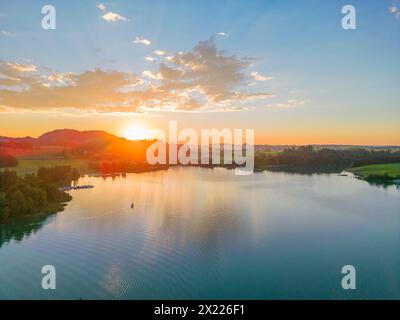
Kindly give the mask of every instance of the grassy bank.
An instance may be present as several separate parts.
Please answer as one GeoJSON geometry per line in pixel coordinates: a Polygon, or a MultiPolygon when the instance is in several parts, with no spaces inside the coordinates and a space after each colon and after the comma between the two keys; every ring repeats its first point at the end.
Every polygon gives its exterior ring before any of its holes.
{"type": "Polygon", "coordinates": [[[393,164],[387,164],[371,165],[352,168],[346,170],[353,173],[361,178],[365,180],[393,180],[400,179],[400,163],[395,163],[393,164]]]}
{"type": "Polygon", "coordinates": [[[36,160],[38,159],[32,160],[25,160],[18,160],[19,162],[16,167],[9,168],[7,169],[15,171],[19,174],[36,173],[40,166],[41,167],[66,166],[70,166],[71,168],[75,168],[81,172],[88,172],[88,167],[87,160],[79,159],[50,159],[36,160]]]}

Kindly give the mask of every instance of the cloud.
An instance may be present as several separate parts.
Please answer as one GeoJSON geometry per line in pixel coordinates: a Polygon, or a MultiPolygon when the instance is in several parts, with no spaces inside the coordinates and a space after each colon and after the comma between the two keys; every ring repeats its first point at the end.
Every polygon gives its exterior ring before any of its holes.
{"type": "Polygon", "coordinates": [[[165,51],[161,50],[155,50],[154,53],[155,54],[159,56],[165,55],[167,53],[165,51]]]}
{"type": "Polygon", "coordinates": [[[45,110],[79,110],[85,112],[141,112],[151,110],[217,111],[245,110],[254,103],[258,103],[272,96],[267,92],[253,92],[248,85],[252,77],[247,69],[254,63],[252,59],[229,55],[217,49],[213,38],[205,41],[201,41],[190,51],[183,51],[158,59],[148,57],[144,59],[154,62],[154,70],[145,70],[137,75],[128,72],[112,71],[106,71],[99,69],[91,70],[80,73],[73,73],[69,72],[61,73],[38,67],[31,64],[20,64],[13,62],[0,61],[0,105],[9,108],[34,111],[45,110]]]}
{"type": "Polygon", "coordinates": [[[162,106],[169,108],[185,110],[191,109],[212,108],[226,107],[228,109],[235,103],[263,99],[271,95],[268,93],[261,93],[241,92],[235,89],[248,83],[248,78],[245,71],[250,66],[251,62],[249,59],[232,56],[228,56],[217,50],[213,39],[201,41],[194,47],[193,51],[185,52],[178,52],[176,55],[170,56],[159,64],[158,74],[157,78],[162,80],[160,85],[152,92],[153,96],[153,101],[162,106]]]}
{"type": "Polygon", "coordinates": [[[72,86],[76,84],[75,79],[76,81],[76,77],[74,73],[69,72],[67,73],[51,73],[47,78],[48,82],[47,83],[44,79],[43,84],[43,85],[48,87],[55,86],[72,86]]]}
{"type": "Polygon", "coordinates": [[[15,109],[36,111],[53,110],[77,109],[86,111],[101,112],[121,112],[125,110],[131,111],[135,109],[133,104],[127,98],[126,93],[122,92],[122,89],[140,83],[140,79],[129,74],[113,71],[104,71],[97,69],[90,71],[86,71],[80,74],[66,73],[51,73],[47,75],[38,71],[26,71],[31,69],[19,66],[15,69],[15,64],[0,61],[0,105],[15,109]]]}
{"type": "Polygon", "coordinates": [[[265,107],[272,108],[294,108],[298,107],[303,106],[308,102],[310,102],[310,100],[303,100],[289,99],[287,102],[274,104],[269,104],[265,107]]]}
{"type": "Polygon", "coordinates": [[[228,37],[230,35],[228,33],[224,32],[221,32],[217,33],[217,35],[222,36],[228,37]]]}
{"type": "Polygon", "coordinates": [[[147,70],[143,71],[142,74],[143,76],[148,78],[157,80],[161,80],[162,78],[160,73],[155,73],[151,71],[147,70]]]}
{"type": "Polygon", "coordinates": [[[1,35],[7,36],[11,35],[11,33],[5,30],[2,30],[0,31],[1,35]]]}
{"type": "Polygon", "coordinates": [[[120,15],[116,13],[110,11],[102,16],[103,19],[109,22],[116,22],[121,20],[124,21],[128,21],[128,19],[127,18],[120,15]]]}
{"type": "Polygon", "coordinates": [[[104,3],[101,3],[97,5],[98,9],[102,11],[106,11],[106,7],[104,3]]]}
{"type": "Polygon", "coordinates": [[[400,4],[399,0],[394,0],[396,1],[393,1],[392,5],[389,9],[390,13],[394,14],[393,15],[396,19],[400,19],[400,7],[399,9],[400,4]]]}
{"type": "Polygon", "coordinates": [[[138,44],[142,44],[146,46],[147,46],[151,45],[151,41],[142,37],[136,37],[134,41],[133,42],[133,43],[138,44]]]}
{"type": "Polygon", "coordinates": [[[29,72],[33,72],[37,70],[37,68],[35,65],[31,64],[24,64],[13,62],[6,62],[5,65],[16,72],[23,72],[21,73],[29,72]]]}
{"type": "Polygon", "coordinates": [[[267,77],[262,75],[255,71],[253,71],[252,73],[251,71],[251,76],[253,77],[255,81],[264,81],[270,80],[274,79],[271,77],[267,77]]]}

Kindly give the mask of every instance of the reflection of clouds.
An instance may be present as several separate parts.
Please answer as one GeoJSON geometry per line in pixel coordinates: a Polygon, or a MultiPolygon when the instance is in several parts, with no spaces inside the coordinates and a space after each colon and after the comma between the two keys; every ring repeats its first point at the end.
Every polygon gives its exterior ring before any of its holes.
{"type": "Polygon", "coordinates": [[[73,200],[67,208],[68,214],[63,219],[62,223],[70,223],[72,228],[75,223],[82,223],[89,232],[107,233],[111,227],[118,229],[112,233],[120,233],[115,237],[125,237],[124,233],[130,233],[141,236],[135,239],[141,243],[131,243],[132,246],[141,246],[142,250],[152,252],[156,255],[162,255],[166,247],[184,251],[192,250],[198,254],[210,259],[216,258],[222,244],[221,239],[233,239],[240,233],[239,214],[239,199],[232,196],[239,193],[239,188],[237,184],[222,182],[212,178],[213,174],[221,175],[234,176],[234,171],[227,173],[220,169],[212,170],[193,168],[175,168],[167,171],[142,174],[128,174],[126,179],[104,180],[94,177],[85,177],[85,183],[95,185],[94,189],[73,192],[73,200]],[[132,201],[136,202],[134,210],[129,207],[132,201]]]}
{"type": "Polygon", "coordinates": [[[118,298],[121,294],[121,292],[120,292],[123,287],[123,276],[121,273],[120,269],[115,265],[110,265],[109,269],[106,274],[102,282],[101,286],[113,296],[113,297],[118,298]]]}
{"type": "Polygon", "coordinates": [[[145,203],[151,203],[152,208],[152,214],[148,216],[146,224],[152,227],[159,236],[157,240],[172,247],[179,247],[183,250],[194,251],[208,258],[217,257],[221,239],[233,238],[240,234],[239,228],[237,206],[232,197],[237,191],[236,187],[226,185],[222,187],[214,182],[200,179],[198,175],[204,174],[205,169],[190,169],[182,171],[178,169],[168,176],[163,176],[164,182],[159,184],[154,192],[147,194],[149,198],[145,203]]]}
{"type": "MultiPolygon", "coordinates": [[[[321,240],[331,248],[323,256],[334,263],[339,258],[328,253],[346,247],[350,252],[359,252],[362,258],[372,262],[376,259],[363,249],[368,242],[396,253],[398,233],[396,216],[400,194],[394,187],[384,190],[373,188],[367,183],[350,177],[289,175],[282,173],[259,173],[246,177],[236,177],[234,172],[223,169],[210,169],[191,168],[172,168],[167,171],[127,174],[126,179],[104,180],[98,177],[85,177],[85,183],[95,185],[94,189],[76,191],[64,212],[54,216],[38,234],[34,241],[12,242],[0,250],[0,258],[11,263],[12,268],[4,269],[2,263],[4,289],[12,287],[13,279],[20,279],[21,273],[30,279],[33,262],[45,258],[64,268],[63,275],[71,285],[58,291],[61,297],[118,298],[219,298],[247,296],[254,297],[276,296],[286,298],[308,295],[310,291],[303,293],[286,291],[294,280],[309,276],[309,262],[321,253],[320,246],[321,240]],[[285,291],[275,288],[274,283],[283,283],[285,291]],[[361,228],[371,233],[353,233],[361,228]],[[355,246],[348,247],[349,240],[356,240],[355,246]],[[135,200],[135,210],[130,209],[131,200],[135,200]],[[304,264],[299,257],[307,257],[304,264]],[[296,267],[300,260],[300,270],[296,267]],[[286,277],[291,272],[292,278],[286,277]]],[[[26,286],[15,289],[16,295],[26,297],[26,286]]]]}
{"type": "MultiPolygon", "coordinates": [[[[203,275],[194,273],[200,270],[207,270],[207,275],[217,286],[222,278],[229,256],[241,248],[252,235],[252,227],[247,218],[253,219],[251,210],[246,210],[246,219],[242,219],[243,209],[240,188],[240,184],[229,178],[235,176],[234,171],[227,171],[223,169],[212,170],[196,168],[172,168],[168,171],[152,172],[141,174],[127,174],[126,179],[118,177],[114,180],[97,177],[84,177],[79,183],[95,185],[93,189],[72,191],[73,200],[69,202],[64,213],[57,215],[47,230],[56,236],[57,250],[64,250],[77,258],[79,263],[90,264],[86,267],[89,272],[93,265],[98,264],[101,271],[90,276],[90,281],[94,281],[100,276],[100,292],[105,291],[105,296],[122,297],[128,292],[150,292],[156,296],[150,284],[161,278],[172,294],[182,292],[181,283],[196,281],[196,285],[201,286],[203,275]],[[136,202],[134,210],[129,207],[132,201],[136,202]],[[219,178],[216,180],[212,178],[216,173],[219,178]],[[193,262],[200,268],[193,268],[193,262]]],[[[95,286],[92,292],[98,292],[99,288],[95,286]]],[[[188,292],[187,297],[194,293],[188,292]]]]}

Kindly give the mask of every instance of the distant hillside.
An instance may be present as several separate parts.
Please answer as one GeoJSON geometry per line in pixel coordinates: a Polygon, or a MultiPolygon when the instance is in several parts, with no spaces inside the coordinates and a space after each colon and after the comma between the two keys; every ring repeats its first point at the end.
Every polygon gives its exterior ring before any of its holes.
{"type": "Polygon", "coordinates": [[[37,139],[28,136],[26,137],[20,137],[14,138],[10,137],[0,136],[0,142],[29,142],[31,143],[35,141],[37,139]]]}
{"type": "Polygon", "coordinates": [[[37,138],[27,137],[16,138],[6,137],[0,137],[0,149],[9,154],[21,158],[29,159],[34,158],[61,157],[83,157],[87,158],[120,159],[134,159],[138,161],[144,160],[145,155],[145,151],[152,141],[131,141],[124,138],[118,137],[103,131],[81,131],[70,129],[58,129],[45,133],[37,138]]]}
{"type": "Polygon", "coordinates": [[[127,140],[116,136],[110,134],[103,131],[81,131],[70,129],[59,129],[44,134],[37,138],[36,143],[43,146],[58,146],[73,147],[99,143],[104,144],[110,143],[118,141],[123,141],[127,140]]]}
{"type": "Polygon", "coordinates": [[[119,140],[126,140],[102,131],[81,131],[70,129],[58,129],[46,133],[38,137],[39,138],[25,137],[18,138],[4,137],[5,136],[0,137],[0,142],[4,143],[8,143],[16,145],[29,144],[35,146],[61,146],[70,147],[89,144],[92,143],[108,143],[119,140]]]}

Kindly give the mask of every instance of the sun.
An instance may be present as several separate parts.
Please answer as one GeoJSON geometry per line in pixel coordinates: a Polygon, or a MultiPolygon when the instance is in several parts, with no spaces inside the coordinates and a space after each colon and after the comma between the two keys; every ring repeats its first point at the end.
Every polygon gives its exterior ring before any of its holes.
{"type": "Polygon", "coordinates": [[[139,125],[130,125],[125,128],[123,135],[126,139],[131,140],[141,140],[152,139],[153,137],[151,134],[150,130],[143,126],[139,125]]]}

